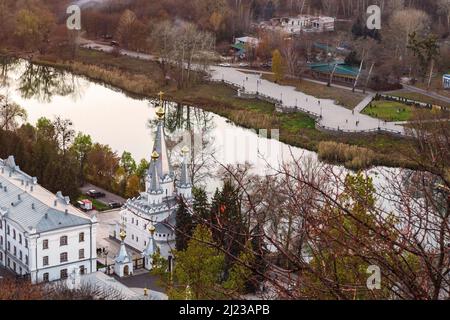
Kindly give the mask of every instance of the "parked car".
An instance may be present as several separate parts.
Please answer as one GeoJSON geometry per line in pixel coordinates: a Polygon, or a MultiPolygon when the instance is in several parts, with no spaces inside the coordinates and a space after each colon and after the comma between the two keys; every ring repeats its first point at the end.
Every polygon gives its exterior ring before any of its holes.
{"type": "Polygon", "coordinates": [[[240,64],[239,62],[239,67],[247,67],[250,65],[248,63],[242,62],[240,64]]]}
{"type": "Polygon", "coordinates": [[[91,201],[87,199],[84,199],[79,201],[78,200],[77,204],[80,209],[84,211],[89,211],[93,209],[93,205],[91,201]]]}
{"type": "Polygon", "coordinates": [[[86,194],[86,195],[91,197],[95,199],[105,197],[106,195],[105,193],[97,191],[98,190],[93,189],[89,190],[86,194]]]}
{"type": "Polygon", "coordinates": [[[219,66],[226,67],[231,67],[231,64],[229,63],[220,63],[219,66]]]}
{"type": "Polygon", "coordinates": [[[121,208],[122,206],[122,204],[118,202],[112,202],[108,203],[109,208],[112,209],[121,208]]]}

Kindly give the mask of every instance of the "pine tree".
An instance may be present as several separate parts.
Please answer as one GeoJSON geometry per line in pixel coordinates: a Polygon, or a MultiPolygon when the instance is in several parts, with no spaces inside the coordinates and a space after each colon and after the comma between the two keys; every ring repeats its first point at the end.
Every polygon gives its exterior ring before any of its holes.
{"type": "Polygon", "coordinates": [[[178,201],[178,208],[176,214],[176,249],[181,252],[187,248],[188,242],[192,235],[193,229],[193,219],[183,198],[179,196],[178,201]]]}
{"type": "Polygon", "coordinates": [[[176,263],[174,269],[174,283],[178,284],[168,289],[168,294],[170,299],[186,299],[186,289],[188,285],[192,294],[192,298],[196,300],[203,299],[219,299],[223,297],[221,292],[217,290],[220,285],[220,276],[223,270],[224,256],[219,250],[210,245],[213,241],[211,232],[206,226],[198,225],[193,233],[193,237],[188,243],[186,251],[178,251],[175,253],[176,263]]]}
{"type": "Polygon", "coordinates": [[[246,227],[242,216],[240,196],[238,191],[229,180],[225,180],[222,191],[217,190],[213,198],[211,207],[212,225],[212,229],[214,240],[221,245],[223,249],[229,254],[226,257],[224,278],[227,278],[234,258],[239,256],[247,240],[245,236],[246,231],[246,227]]]}
{"type": "Polygon", "coordinates": [[[209,205],[207,194],[205,190],[201,188],[198,188],[194,187],[193,190],[193,210],[195,215],[194,219],[195,221],[194,222],[205,220],[209,222],[210,220],[211,222],[211,214],[210,203],[209,205]]]}

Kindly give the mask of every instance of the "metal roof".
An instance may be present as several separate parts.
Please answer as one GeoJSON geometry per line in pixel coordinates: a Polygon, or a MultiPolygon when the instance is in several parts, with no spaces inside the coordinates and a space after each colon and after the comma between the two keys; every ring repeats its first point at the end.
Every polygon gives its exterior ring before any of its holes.
{"type": "Polygon", "coordinates": [[[22,172],[19,167],[15,165],[14,158],[11,157],[6,160],[0,160],[0,213],[18,224],[26,231],[32,233],[36,233],[45,232],[58,229],[83,225],[92,223],[90,219],[71,205],[68,198],[63,196],[59,193],[55,195],[37,184],[37,180],[22,172]]]}

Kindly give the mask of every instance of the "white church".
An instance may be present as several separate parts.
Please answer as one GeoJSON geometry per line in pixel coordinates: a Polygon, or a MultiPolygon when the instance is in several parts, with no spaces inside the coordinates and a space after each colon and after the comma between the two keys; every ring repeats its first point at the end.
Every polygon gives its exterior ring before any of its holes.
{"type": "Polygon", "coordinates": [[[170,162],[165,139],[164,126],[165,113],[161,100],[156,112],[158,119],[150,165],[145,177],[145,189],[138,197],[127,200],[120,213],[120,221],[116,221],[114,229],[114,237],[121,241],[121,247],[115,262],[115,273],[122,277],[132,273],[133,264],[126,250],[126,244],[143,254],[145,269],[151,269],[151,256],[158,250],[162,257],[169,260],[169,265],[171,265],[173,255],[171,251],[175,249],[175,235],[176,213],[178,206],[178,197],[182,196],[188,204],[192,202],[192,184],[188,169],[188,156],[189,150],[186,146],[182,150],[183,160],[177,180],[170,162]]]}

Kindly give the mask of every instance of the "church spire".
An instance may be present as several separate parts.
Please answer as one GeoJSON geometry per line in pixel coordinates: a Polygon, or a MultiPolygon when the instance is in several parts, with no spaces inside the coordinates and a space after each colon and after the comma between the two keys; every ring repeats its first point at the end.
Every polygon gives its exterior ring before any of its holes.
{"type": "Polygon", "coordinates": [[[160,156],[159,155],[157,151],[153,151],[149,171],[149,178],[150,180],[149,187],[147,191],[150,193],[162,193],[163,191],[160,184],[160,178],[158,169],[157,164],[157,162],[160,156]]]}
{"type": "Polygon", "coordinates": [[[189,174],[188,161],[189,148],[186,146],[184,146],[181,151],[182,155],[183,155],[183,159],[181,167],[180,178],[177,184],[177,189],[179,194],[184,196],[187,200],[188,199],[192,197],[192,182],[189,174]]]}
{"type": "Polygon", "coordinates": [[[158,170],[160,176],[164,181],[168,177],[172,178],[173,176],[172,170],[170,166],[167,147],[166,145],[164,129],[164,122],[165,112],[163,106],[163,102],[162,98],[164,93],[160,91],[159,95],[160,97],[159,106],[156,111],[158,119],[157,127],[153,149],[153,151],[156,151],[160,156],[157,162],[158,170]]]}
{"type": "Polygon", "coordinates": [[[151,270],[153,266],[153,255],[157,252],[158,252],[159,248],[154,238],[154,234],[156,229],[152,223],[150,221],[149,225],[148,230],[150,234],[147,245],[145,249],[142,254],[144,258],[145,267],[147,270],[151,270]]]}

